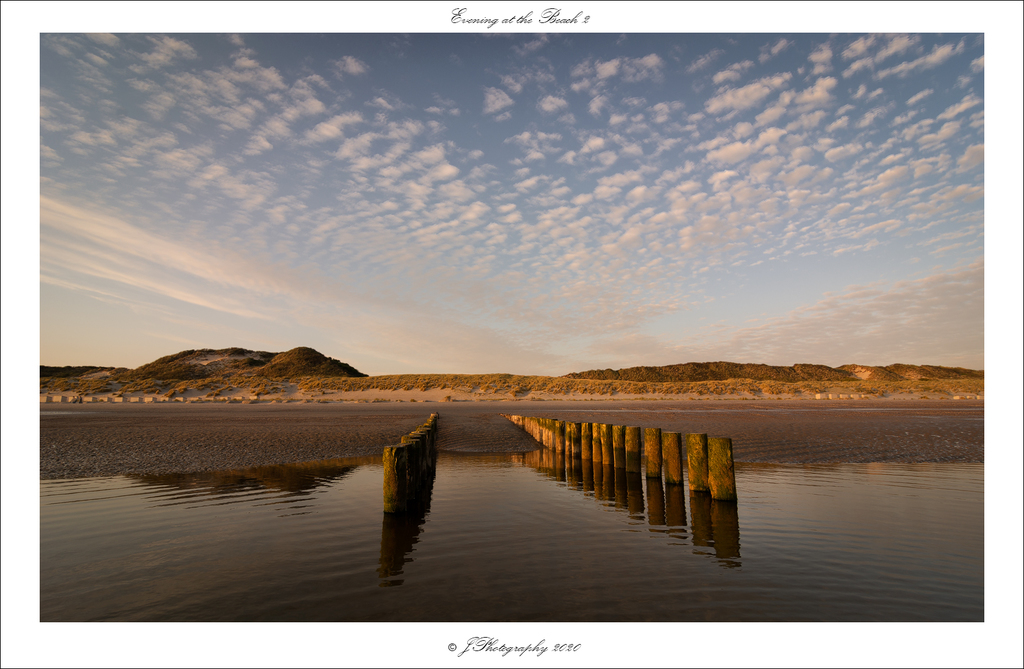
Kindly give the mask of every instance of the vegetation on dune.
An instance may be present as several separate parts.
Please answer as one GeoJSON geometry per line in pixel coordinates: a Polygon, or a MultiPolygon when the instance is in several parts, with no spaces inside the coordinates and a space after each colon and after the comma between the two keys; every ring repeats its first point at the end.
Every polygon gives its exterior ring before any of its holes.
{"type": "Polygon", "coordinates": [[[40,365],[40,378],[48,377],[51,378],[65,378],[80,377],[97,372],[110,371],[115,371],[114,367],[84,366],[65,366],[61,367],[40,365]]]}
{"type": "Polygon", "coordinates": [[[122,383],[134,383],[157,379],[165,381],[182,381],[249,376],[282,379],[305,376],[349,376],[358,377],[366,376],[350,365],[324,355],[310,348],[300,347],[281,353],[251,350],[234,347],[219,350],[209,349],[188,350],[164,357],[131,370],[118,370],[110,376],[112,380],[122,383]]]}
{"type": "Polygon", "coordinates": [[[875,381],[890,381],[936,379],[984,379],[984,371],[934,366],[921,366],[898,364],[881,367],[846,365],[836,368],[813,364],[796,364],[792,366],[777,366],[761,364],[721,362],[691,363],[655,367],[634,367],[617,370],[592,370],[567,374],[564,378],[645,382],[691,382],[724,381],[732,379],[745,379],[755,381],[772,381],[786,383],[815,382],[840,382],[859,379],[858,373],[868,373],[868,379],[875,381]]]}
{"type": "Polygon", "coordinates": [[[522,397],[532,393],[560,396],[684,395],[707,396],[779,396],[837,392],[878,396],[897,393],[976,394],[984,393],[984,371],[932,366],[894,365],[883,367],[848,365],[836,369],[822,365],[797,364],[790,367],[722,362],[696,363],[658,367],[637,367],[620,370],[594,370],[558,377],[499,374],[417,374],[366,376],[351,366],[304,346],[283,353],[255,352],[240,348],[190,350],[167,356],[133,370],[114,370],[98,378],[89,373],[112,368],[81,367],[84,374],[41,376],[41,390],[82,394],[115,393],[152,393],[171,398],[195,390],[211,399],[233,392],[266,397],[283,391],[289,382],[309,397],[356,391],[412,391],[443,390],[478,394],[496,399],[522,397]]]}
{"type": "Polygon", "coordinates": [[[298,347],[287,352],[278,354],[262,367],[253,371],[254,375],[272,379],[288,379],[304,376],[332,377],[365,377],[366,375],[360,372],[350,365],[326,356],[311,348],[305,347],[298,347]]]}

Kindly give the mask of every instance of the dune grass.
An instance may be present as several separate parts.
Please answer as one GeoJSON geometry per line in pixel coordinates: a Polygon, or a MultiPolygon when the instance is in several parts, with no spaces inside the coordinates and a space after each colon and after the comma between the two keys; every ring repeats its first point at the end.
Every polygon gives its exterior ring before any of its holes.
{"type": "Polygon", "coordinates": [[[295,383],[308,397],[339,392],[368,391],[417,391],[442,390],[480,394],[496,399],[511,399],[537,393],[557,396],[599,396],[644,395],[669,397],[683,395],[708,396],[754,396],[811,395],[822,392],[854,393],[875,396],[903,393],[931,394],[937,396],[960,394],[983,394],[984,378],[958,378],[903,380],[862,380],[855,378],[788,381],[735,378],[723,380],[686,381],[641,381],[500,374],[412,374],[352,377],[309,375],[281,378],[276,372],[272,378],[249,372],[199,378],[172,379],[138,378],[118,382],[106,379],[83,379],[67,377],[44,377],[40,383],[41,392],[73,392],[84,395],[112,392],[121,395],[128,393],[158,393],[171,398],[190,390],[197,390],[212,398],[231,392],[245,391],[256,396],[272,395],[284,389],[287,383],[295,383]]]}

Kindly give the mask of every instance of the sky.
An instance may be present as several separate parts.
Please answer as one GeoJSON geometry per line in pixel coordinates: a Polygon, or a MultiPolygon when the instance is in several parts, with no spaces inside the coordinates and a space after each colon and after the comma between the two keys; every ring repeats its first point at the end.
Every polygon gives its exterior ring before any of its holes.
{"type": "MultiPolygon", "coordinates": [[[[43,33],[39,39],[40,363],[54,365],[89,364],[134,367],[179,350],[236,346],[276,352],[307,345],[369,373],[503,373],[557,375],[587,369],[719,360],[776,364],[930,364],[984,368],[985,182],[985,39],[982,33],[593,33],[547,30],[502,34],[502,25],[456,24],[467,31],[423,34],[43,33]]],[[[468,7],[464,19],[506,17],[468,7]]]]}

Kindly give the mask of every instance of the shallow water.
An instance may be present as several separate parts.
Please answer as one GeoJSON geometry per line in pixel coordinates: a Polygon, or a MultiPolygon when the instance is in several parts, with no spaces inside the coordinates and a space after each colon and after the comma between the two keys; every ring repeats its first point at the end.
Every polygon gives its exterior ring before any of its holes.
{"type": "Polygon", "coordinates": [[[45,621],[478,621],[983,621],[983,464],[736,465],[738,503],[721,503],[617,469],[556,465],[549,451],[520,454],[466,454],[441,452],[432,489],[424,495],[418,511],[406,516],[383,515],[379,456],[200,475],[112,477],[41,482],[41,619],[45,621]]]}

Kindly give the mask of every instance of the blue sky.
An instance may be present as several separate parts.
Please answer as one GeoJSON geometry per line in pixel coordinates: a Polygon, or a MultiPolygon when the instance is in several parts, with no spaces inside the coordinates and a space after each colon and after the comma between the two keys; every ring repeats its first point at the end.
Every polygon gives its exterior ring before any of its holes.
{"type": "Polygon", "coordinates": [[[43,364],[137,365],[184,348],[240,346],[269,351],[309,345],[371,374],[421,372],[560,374],[583,369],[715,360],[777,364],[912,363],[984,367],[985,41],[981,34],[687,34],[500,33],[490,31],[434,34],[43,34],[40,38],[40,351],[43,364]]]}

